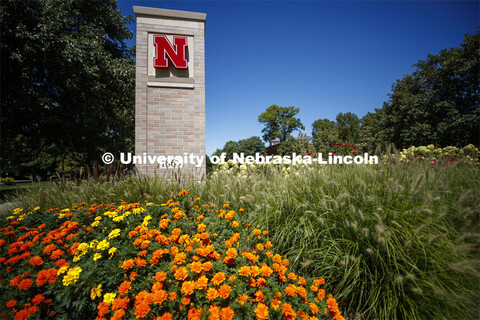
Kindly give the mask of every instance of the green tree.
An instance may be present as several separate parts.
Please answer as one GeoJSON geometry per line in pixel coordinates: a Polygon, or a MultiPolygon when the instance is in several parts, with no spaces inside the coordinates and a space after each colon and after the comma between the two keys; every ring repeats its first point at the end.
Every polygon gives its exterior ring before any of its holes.
{"type": "Polygon", "coordinates": [[[310,155],[315,156],[315,149],[312,143],[311,144],[312,138],[304,134],[300,131],[297,137],[289,136],[286,141],[282,142],[278,148],[278,154],[283,156],[286,155],[292,156],[294,152],[298,155],[310,155]]]}
{"type": "Polygon", "coordinates": [[[222,149],[217,149],[214,153],[214,155],[221,155],[222,153],[226,153],[226,159],[233,159],[233,153],[239,153],[237,154],[244,153],[246,157],[248,155],[255,155],[256,153],[265,154],[265,148],[264,144],[261,139],[257,136],[253,136],[249,138],[236,141],[230,141],[226,142],[226,143],[222,149]]]}
{"type": "Polygon", "coordinates": [[[258,118],[259,122],[264,124],[266,126],[262,130],[264,141],[268,142],[277,138],[281,141],[286,141],[293,131],[301,129],[305,129],[300,120],[295,117],[298,113],[299,109],[292,106],[286,107],[281,107],[277,105],[272,105],[267,108],[265,112],[261,113],[258,118]]]}
{"type": "Polygon", "coordinates": [[[336,122],[328,119],[317,119],[312,124],[312,141],[316,151],[323,153],[328,153],[331,149],[334,143],[339,141],[338,129],[336,122]]]}
{"type": "Polygon", "coordinates": [[[355,144],[358,142],[360,133],[360,125],[361,121],[358,116],[350,112],[345,113],[339,113],[336,117],[336,123],[339,140],[346,143],[355,144]]]}
{"type": "Polygon", "coordinates": [[[401,149],[413,145],[424,145],[433,144],[439,146],[464,146],[471,143],[476,145],[480,145],[480,110],[479,106],[480,96],[480,83],[478,75],[480,68],[480,34],[478,30],[475,34],[466,34],[463,42],[459,47],[441,50],[439,54],[435,55],[429,54],[426,60],[420,60],[416,65],[416,71],[397,81],[393,86],[389,101],[385,103],[382,109],[376,111],[377,125],[372,124],[362,129],[362,135],[378,143],[378,139],[393,143],[401,149]]]}
{"type": "Polygon", "coordinates": [[[135,79],[133,51],[125,45],[125,40],[131,38],[132,34],[126,26],[134,18],[123,16],[114,0],[81,1],[69,0],[11,0],[0,2],[1,38],[0,44],[1,64],[1,118],[0,172],[44,173],[53,171],[65,158],[83,164],[101,158],[101,154],[106,151],[115,152],[132,150],[134,142],[134,84],[135,79]]]}

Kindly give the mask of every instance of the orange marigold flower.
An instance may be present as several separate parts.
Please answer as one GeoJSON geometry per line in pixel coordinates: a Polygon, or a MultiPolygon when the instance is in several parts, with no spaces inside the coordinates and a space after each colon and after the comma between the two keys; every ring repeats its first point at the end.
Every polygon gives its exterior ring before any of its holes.
{"type": "Polygon", "coordinates": [[[210,305],[209,310],[209,320],[220,320],[220,307],[216,305],[210,305]]]}
{"type": "Polygon", "coordinates": [[[185,295],[189,295],[193,294],[195,286],[195,285],[194,281],[184,281],[181,288],[181,292],[185,295]]]}
{"type": "Polygon", "coordinates": [[[234,310],[229,307],[224,307],[226,308],[222,308],[220,314],[220,320],[232,320],[235,314],[234,310]]]}
{"type": "Polygon", "coordinates": [[[144,318],[150,311],[150,305],[144,302],[141,303],[135,306],[135,308],[134,315],[135,315],[137,319],[144,318]]]}
{"type": "Polygon", "coordinates": [[[313,303],[309,303],[310,310],[312,314],[316,314],[320,311],[319,310],[318,306],[315,303],[311,302],[313,303]]]}
{"type": "Polygon", "coordinates": [[[97,312],[98,317],[102,317],[107,314],[109,310],[109,306],[104,302],[102,301],[97,305],[97,309],[98,313],[97,312]]]}
{"type": "Polygon", "coordinates": [[[239,272],[238,270],[239,275],[248,277],[249,275],[250,277],[250,267],[246,266],[242,266],[239,270],[239,272]]]}
{"type": "Polygon", "coordinates": [[[120,295],[127,294],[131,287],[131,282],[126,280],[119,285],[118,291],[120,295]]]}
{"type": "Polygon", "coordinates": [[[268,308],[265,304],[261,303],[258,303],[256,308],[254,310],[257,320],[264,320],[268,319],[269,315],[268,308]]]}
{"type": "Polygon", "coordinates": [[[238,297],[238,301],[240,305],[244,305],[249,298],[247,295],[243,294],[238,297]]]}
{"type": "Polygon", "coordinates": [[[317,293],[317,298],[321,301],[323,301],[325,297],[325,290],[323,289],[319,289],[317,293]]]}
{"type": "Polygon", "coordinates": [[[31,299],[33,300],[31,300],[34,305],[38,305],[39,304],[43,301],[45,300],[45,298],[43,294],[38,294],[33,298],[31,299]]]}
{"type": "Polygon", "coordinates": [[[200,320],[200,316],[201,316],[203,310],[200,308],[190,308],[188,312],[187,319],[190,320],[200,320]]]}
{"type": "Polygon", "coordinates": [[[43,264],[43,262],[42,258],[38,256],[36,256],[32,257],[29,261],[29,264],[33,266],[37,266],[43,264]]]}
{"type": "Polygon", "coordinates": [[[21,290],[26,290],[33,284],[33,280],[29,278],[21,280],[18,284],[18,288],[21,290]]]}
{"type": "Polygon", "coordinates": [[[115,298],[112,304],[112,310],[115,310],[126,309],[130,300],[128,297],[122,298],[118,297],[116,298],[115,298]]]}
{"type": "Polygon", "coordinates": [[[222,284],[218,290],[219,296],[223,299],[227,299],[229,296],[232,290],[230,286],[226,284],[222,284]]]}
{"type": "Polygon", "coordinates": [[[198,273],[202,272],[203,268],[202,267],[202,263],[199,261],[195,261],[193,262],[192,262],[189,266],[192,272],[197,273],[198,273]]]}
{"type": "Polygon", "coordinates": [[[50,244],[48,245],[44,248],[43,252],[45,255],[49,255],[52,251],[56,249],[56,246],[54,244],[50,244]]]}
{"type": "Polygon", "coordinates": [[[167,274],[163,271],[162,270],[157,272],[156,273],[154,278],[159,282],[164,282],[166,280],[167,274]]]}
{"type": "Polygon", "coordinates": [[[298,280],[298,284],[301,285],[305,285],[307,284],[306,279],[300,276],[299,276],[298,280]]]}
{"type": "Polygon", "coordinates": [[[142,267],[146,265],[147,263],[148,262],[144,259],[142,259],[138,257],[137,256],[134,260],[136,264],[138,267],[142,267]]]}
{"type": "Polygon", "coordinates": [[[208,284],[208,278],[204,275],[203,275],[199,277],[195,283],[195,288],[198,290],[202,290],[206,288],[208,284]]]}
{"type": "Polygon", "coordinates": [[[293,280],[297,279],[297,275],[295,273],[291,272],[288,274],[288,278],[291,280],[293,280]]]}
{"type": "Polygon", "coordinates": [[[235,248],[229,248],[228,250],[227,248],[226,255],[232,258],[235,258],[238,254],[237,249],[235,248]]]}
{"type": "Polygon", "coordinates": [[[211,281],[212,284],[216,286],[220,285],[226,278],[224,272],[217,272],[213,277],[211,281]]]}
{"type": "Polygon", "coordinates": [[[215,300],[218,296],[218,292],[216,288],[209,288],[207,291],[207,296],[206,294],[207,299],[211,301],[215,300]]]}
{"type": "Polygon", "coordinates": [[[175,279],[180,280],[185,280],[188,276],[188,269],[184,267],[181,267],[177,269],[174,274],[175,279]]]}
{"type": "Polygon", "coordinates": [[[271,302],[271,307],[275,309],[276,310],[278,310],[281,304],[281,300],[277,299],[279,298],[274,298],[271,302]]]}
{"type": "Polygon", "coordinates": [[[316,285],[311,285],[310,288],[311,291],[316,292],[318,291],[318,287],[314,286],[316,285]]]}
{"type": "Polygon", "coordinates": [[[203,263],[202,267],[205,272],[207,272],[211,270],[213,266],[212,262],[208,261],[204,263],[203,263]]]}
{"type": "Polygon", "coordinates": [[[293,309],[291,305],[287,303],[284,303],[281,309],[284,316],[284,319],[294,319],[296,318],[296,314],[293,309]]]}
{"type": "Polygon", "coordinates": [[[159,319],[160,320],[173,320],[173,316],[172,313],[168,312],[164,313],[159,319]]]}
{"type": "Polygon", "coordinates": [[[153,302],[156,304],[161,305],[166,299],[167,301],[167,292],[164,290],[159,290],[155,292],[153,296],[153,302]]]}
{"type": "Polygon", "coordinates": [[[293,296],[292,297],[296,295],[296,287],[294,285],[290,284],[284,289],[285,293],[289,296],[293,296]]]}
{"type": "Polygon", "coordinates": [[[181,253],[176,254],[174,258],[174,263],[177,264],[181,264],[185,262],[186,258],[186,254],[183,252],[179,252],[181,253]]]}
{"type": "Polygon", "coordinates": [[[168,296],[168,299],[171,301],[173,301],[177,299],[177,295],[176,292],[170,292],[168,296]]]}
{"type": "Polygon", "coordinates": [[[264,300],[264,293],[261,291],[259,290],[255,292],[255,297],[254,301],[259,302],[263,302],[264,300]]]}
{"type": "Polygon", "coordinates": [[[130,260],[126,260],[122,262],[122,266],[120,267],[124,270],[127,270],[133,268],[135,265],[135,261],[132,259],[128,259],[130,260]]]}
{"type": "Polygon", "coordinates": [[[15,300],[11,300],[7,302],[6,305],[7,308],[12,308],[16,306],[17,305],[17,301],[15,300]]]}
{"type": "Polygon", "coordinates": [[[62,250],[57,250],[53,251],[50,257],[51,260],[55,260],[64,254],[64,251],[62,250]]]}
{"type": "Polygon", "coordinates": [[[325,283],[325,279],[323,278],[318,278],[320,279],[315,279],[314,281],[314,285],[318,287],[319,287],[323,284],[325,283]]]}
{"type": "Polygon", "coordinates": [[[260,267],[260,272],[263,276],[268,277],[273,273],[272,267],[271,269],[268,265],[264,264],[262,264],[261,269],[260,267]]]}
{"type": "Polygon", "coordinates": [[[191,298],[189,297],[184,297],[183,299],[182,297],[181,304],[184,305],[188,305],[190,302],[191,298]]]}

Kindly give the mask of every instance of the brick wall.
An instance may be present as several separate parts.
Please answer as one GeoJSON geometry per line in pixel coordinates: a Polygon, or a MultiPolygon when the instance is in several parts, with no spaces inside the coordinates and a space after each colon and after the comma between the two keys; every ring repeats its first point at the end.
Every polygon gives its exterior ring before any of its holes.
{"type": "MultiPolygon", "coordinates": [[[[152,155],[181,155],[185,153],[205,156],[206,152],[205,145],[205,62],[204,54],[206,14],[200,13],[141,7],[134,7],[134,11],[137,18],[136,41],[136,106],[135,129],[135,155],[141,155],[145,153],[152,155]],[[189,61],[189,67],[187,72],[177,72],[171,62],[169,71],[156,72],[151,65],[153,60],[152,53],[153,42],[149,40],[149,34],[163,34],[168,36],[179,35],[188,37],[189,61]]],[[[199,180],[205,173],[205,161],[201,167],[187,166],[181,169],[182,173],[199,180]]],[[[135,165],[140,173],[149,175],[162,174],[167,170],[157,165],[135,165]]]]}

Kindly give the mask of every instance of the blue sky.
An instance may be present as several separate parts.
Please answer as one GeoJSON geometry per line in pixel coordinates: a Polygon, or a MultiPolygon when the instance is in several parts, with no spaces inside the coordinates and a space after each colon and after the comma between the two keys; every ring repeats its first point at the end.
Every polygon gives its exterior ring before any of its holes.
{"type": "MultiPolygon", "coordinates": [[[[262,126],[258,121],[258,115],[272,104],[298,107],[300,111],[298,115],[305,127],[305,132],[311,136],[311,123],[320,118],[334,119],[339,112],[353,112],[360,117],[380,107],[387,100],[393,83],[404,75],[414,71],[413,63],[426,58],[428,53],[436,54],[442,49],[459,46],[465,33],[474,33],[480,22],[478,1],[262,1],[133,1],[119,0],[119,6],[124,14],[133,14],[133,5],[201,12],[207,13],[206,40],[206,143],[208,156],[230,140],[239,140],[256,135],[261,137],[262,126]]],[[[128,27],[135,33],[135,22],[128,27]]]]}

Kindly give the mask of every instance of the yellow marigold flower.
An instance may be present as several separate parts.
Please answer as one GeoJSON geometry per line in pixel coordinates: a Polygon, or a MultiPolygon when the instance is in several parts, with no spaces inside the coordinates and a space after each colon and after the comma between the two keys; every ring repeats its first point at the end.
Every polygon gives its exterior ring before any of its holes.
{"type": "Polygon", "coordinates": [[[207,291],[207,296],[206,294],[207,299],[211,301],[215,300],[218,296],[218,292],[217,289],[213,288],[209,288],[207,291]]]}
{"type": "Polygon", "coordinates": [[[57,276],[64,273],[68,270],[68,266],[62,266],[57,272],[57,276]]]}
{"type": "Polygon", "coordinates": [[[96,287],[91,289],[90,295],[91,299],[91,300],[95,300],[96,297],[101,297],[102,291],[102,284],[100,284],[96,287]]]}
{"type": "Polygon", "coordinates": [[[240,276],[246,276],[246,277],[250,276],[250,267],[246,266],[242,266],[239,270],[238,272],[240,276]]]}
{"type": "Polygon", "coordinates": [[[8,220],[15,219],[15,217],[13,216],[8,216],[6,219],[8,220]]]}
{"type": "Polygon", "coordinates": [[[90,250],[91,249],[95,249],[98,243],[98,240],[95,239],[91,241],[89,245],[90,250]]]}
{"type": "Polygon", "coordinates": [[[106,303],[109,307],[112,304],[116,296],[116,293],[106,293],[104,296],[103,302],[106,303]]]}
{"type": "Polygon", "coordinates": [[[85,243],[81,243],[77,248],[77,252],[86,252],[89,248],[89,244],[85,243]]]}
{"type": "Polygon", "coordinates": [[[80,267],[76,266],[76,267],[69,269],[66,275],[64,276],[63,281],[63,285],[66,286],[67,286],[73,283],[76,283],[79,277],[79,275],[82,271],[82,269],[80,267]]]}
{"type": "Polygon", "coordinates": [[[98,261],[96,260],[101,259],[102,256],[101,253],[95,253],[93,259],[94,261],[98,261]]]}
{"type": "Polygon", "coordinates": [[[110,256],[109,259],[113,257],[114,253],[116,253],[117,249],[118,248],[113,247],[109,249],[108,252],[110,256]]]}
{"type": "Polygon", "coordinates": [[[35,207],[34,210],[35,211],[39,210],[41,208],[39,207],[35,207]]]}
{"type": "Polygon", "coordinates": [[[147,203],[146,202],[146,206],[151,206],[154,204],[151,202],[147,203]]]}
{"type": "Polygon", "coordinates": [[[125,217],[125,215],[120,215],[122,216],[114,217],[112,220],[115,222],[119,222],[123,221],[123,220],[125,217]]]}
{"type": "Polygon", "coordinates": [[[202,224],[199,224],[197,228],[199,230],[197,231],[204,232],[206,229],[206,225],[204,223],[200,223],[202,224]]]}
{"type": "Polygon", "coordinates": [[[109,242],[105,241],[107,240],[102,240],[102,241],[98,243],[96,247],[98,251],[99,250],[104,250],[109,248],[109,242]]]}
{"type": "Polygon", "coordinates": [[[112,230],[108,236],[108,239],[112,239],[119,236],[121,232],[121,230],[117,228],[117,229],[112,230]]]}
{"type": "Polygon", "coordinates": [[[254,310],[257,320],[264,320],[268,319],[269,315],[268,308],[265,304],[261,303],[258,303],[257,307],[254,310]]]}
{"type": "Polygon", "coordinates": [[[91,225],[91,227],[97,227],[100,223],[100,221],[94,221],[91,225]]]}

